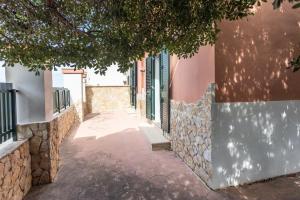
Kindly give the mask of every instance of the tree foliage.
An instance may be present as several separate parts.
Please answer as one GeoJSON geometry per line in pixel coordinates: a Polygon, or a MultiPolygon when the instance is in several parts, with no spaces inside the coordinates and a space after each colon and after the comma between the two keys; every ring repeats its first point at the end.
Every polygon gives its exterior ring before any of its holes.
{"type": "MultiPolygon", "coordinates": [[[[100,73],[104,73],[111,64],[118,63],[120,71],[125,71],[130,67],[130,63],[143,57],[145,51],[154,54],[166,47],[171,54],[176,54],[181,57],[188,57],[194,55],[202,45],[212,44],[216,41],[218,30],[217,23],[223,19],[236,20],[251,15],[253,6],[267,0],[177,0],[75,0],[0,0],[0,60],[4,60],[6,66],[11,66],[15,63],[19,63],[34,71],[41,69],[51,69],[62,66],[70,66],[77,69],[86,67],[93,68],[100,73]]],[[[274,8],[279,7],[283,0],[274,0],[274,8]]]]}
{"type": "MultiPolygon", "coordinates": [[[[294,72],[295,72],[299,70],[300,68],[300,55],[299,55],[291,61],[290,62],[290,69],[291,67],[294,72]]],[[[273,4],[274,8],[275,9],[281,8],[280,7],[283,2],[283,0],[274,0],[273,4]]],[[[293,7],[294,9],[299,8],[300,8],[300,0],[288,0],[289,2],[294,3],[293,7]]]]}

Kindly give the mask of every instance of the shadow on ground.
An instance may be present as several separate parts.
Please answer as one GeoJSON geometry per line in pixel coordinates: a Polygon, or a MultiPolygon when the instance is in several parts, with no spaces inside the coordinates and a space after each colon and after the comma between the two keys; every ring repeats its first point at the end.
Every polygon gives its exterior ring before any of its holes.
{"type": "Polygon", "coordinates": [[[112,200],[163,200],[167,199],[190,200],[247,199],[300,199],[295,197],[297,193],[300,198],[299,191],[299,184],[295,187],[286,187],[282,183],[286,184],[294,182],[286,178],[279,182],[275,180],[268,183],[260,183],[238,188],[231,188],[215,192],[208,189],[180,159],[176,157],[174,153],[166,151],[153,152],[150,147],[145,138],[138,128],[140,121],[133,115],[129,115],[125,112],[120,112],[116,113],[103,113],[100,115],[95,115],[83,122],[77,130],[68,138],[64,142],[61,149],[62,158],[59,173],[54,183],[37,187],[33,187],[25,200],[112,200]],[[284,193],[278,192],[278,188],[282,191],[288,191],[284,193]],[[285,198],[281,194],[286,194],[285,198]]]}

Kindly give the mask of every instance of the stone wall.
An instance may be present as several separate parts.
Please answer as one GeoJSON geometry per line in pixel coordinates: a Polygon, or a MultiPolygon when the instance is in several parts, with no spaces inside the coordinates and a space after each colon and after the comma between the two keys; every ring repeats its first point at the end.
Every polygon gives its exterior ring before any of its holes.
{"type": "Polygon", "coordinates": [[[130,90],[129,86],[86,86],[86,104],[87,102],[85,114],[94,113],[100,113],[104,111],[109,111],[126,109],[130,108],[130,90]]]}
{"type": "Polygon", "coordinates": [[[50,182],[53,182],[55,178],[59,168],[59,159],[60,161],[59,154],[60,146],[62,142],[65,137],[66,136],[71,133],[71,129],[79,124],[80,118],[79,118],[75,108],[74,107],[70,107],[69,109],[50,122],[48,127],[50,138],[49,143],[50,141],[50,182]]]}
{"type": "Polygon", "coordinates": [[[67,109],[50,121],[31,124],[18,125],[18,132],[19,138],[29,138],[30,150],[31,157],[32,179],[32,185],[39,185],[48,183],[52,182],[56,176],[59,166],[59,148],[62,141],[65,136],[69,133],[71,128],[78,123],[79,120],[74,105],[67,109]]]}
{"type": "Polygon", "coordinates": [[[169,138],[171,141],[172,149],[199,177],[207,183],[210,182],[212,175],[211,152],[211,148],[212,118],[211,113],[212,109],[212,105],[214,98],[214,86],[210,85],[207,90],[204,96],[197,103],[191,104],[186,103],[182,102],[171,101],[171,115],[170,119],[171,121],[170,134],[169,138]]]}
{"type": "Polygon", "coordinates": [[[0,200],[22,200],[27,193],[31,187],[32,176],[31,175],[31,160],[29,148],[29,143],[27,139],[22,141],[18,141],[10,144],[10,149],[5,149],[5,154],[0,156],[0,200]]]}

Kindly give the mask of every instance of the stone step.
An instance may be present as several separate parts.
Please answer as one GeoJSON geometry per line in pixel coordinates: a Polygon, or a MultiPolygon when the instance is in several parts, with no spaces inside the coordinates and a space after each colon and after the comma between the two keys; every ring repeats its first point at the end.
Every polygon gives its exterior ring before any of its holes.
{"type": "Polygon", "coordinates": [[[136,110],[133,108],[128,108],[127,111],[128,114],[136,114],[136,110]]]}
{"type": "Polygon", "coordinates": [[[148,124],[149,123],[144,123],[139,125],[139,129],[143,132],[150,144],[152,149],[152,151],[165,150],[171,151],[171,145],[170,141],[163,136],[163,131],[159,128],[154,125],[148,124]]]}

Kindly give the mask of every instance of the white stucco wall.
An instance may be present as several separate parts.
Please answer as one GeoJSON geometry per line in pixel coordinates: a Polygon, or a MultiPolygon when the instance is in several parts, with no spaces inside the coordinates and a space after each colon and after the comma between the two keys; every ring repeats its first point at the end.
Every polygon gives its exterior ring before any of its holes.
{"type": "Polygon", "coordinates": [[[74,104],[78,115],[81,121],[84,117],[83,103],[85,102],[85,86],[83,81],[82,74],[64,74],[64,87],[69,89],[70,91],[71,104],[74,104]]]}
{"type": "Polygon", "coordinates": [[[17,113],[18,123],[27,123],[43,121],[50,119],[52,116],[53,111],[52,92],[52,73],[48,71],[46,72],[41,71],[38,77],[34,72],[30,72],[25,68],[17,64],[13,67],[7,67],[5,71],[6,71],[6,82],[13,83],[13,87],[19,91],[17,94],[17,113]]]}
{"type": "Polygon", "coordinates": [[[52,119],[53,117],[53,90],[52,83],[53,85],[52,75],[52,71],[44,71],[44,86],[45,110],[45,120],[47,121],[52,119]]]}
{"type": "Polygon", "coordinates": [[[217,188],[257,181],[283,175],[300,172],[300,101],[271,101],[267,102],[235,103],[217,103],[213,105],[212,150],[212,156],[213,176],[210,185],[213,188],[217,188]]]}
{"type": "Polygon", "coordinates": [[[71,103],[75,103],[82,102],[83,95],[82,85],[82,81],[81,74],[64,74],[64,87],[69,89],[70,91],[71,99],[71,103]]]}
{"type": "Polygon", "coordinates": [[[108,68],[105,75],[95,74],[93,69],[87,69],[87,76],[86,81],[87,79],[87,85],[91,85],[98,86],[96,85],[103,86],[122,86],[124,85],[124,81],[127,81],[127,75],[119,72],[117,71],[118,67],[117,65],[112,65],[112,66],[108,68]]]}
{"type": "Polygon", "coordinates": [[[52,86],[55,87],[64,87],[64,76],[62,72],[62,69],[60,68],[58,68],[57,71],[54,71],[53,69],[52,74],[52,86]]]}
{"type": "Polygon", "coordinates": [[[6,82],[5,69],[6,68],[2,67],[3,63],[3,61],[0,61],[0,82],[6,82]]]}

